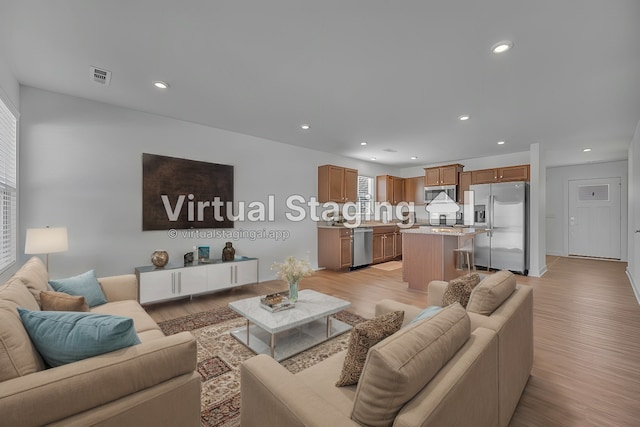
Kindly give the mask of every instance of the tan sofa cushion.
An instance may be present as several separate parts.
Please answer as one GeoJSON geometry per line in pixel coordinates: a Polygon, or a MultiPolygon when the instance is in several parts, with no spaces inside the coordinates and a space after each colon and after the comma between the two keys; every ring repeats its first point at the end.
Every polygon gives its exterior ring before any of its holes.
{"type": "Polygon", "coordinates": [[[470,312],[486,315],[490,315],[516,290],[516,280],[514,274],[507,270],[502,270],[491,275],[482,280],[472,291],[467,309],[470,312]]]}
{"type": "Polygon", "coordinates": [[[458,302],[465,308],[467,307],[471,293],[476,285],[480,283],[480,277],[478,273],[472,273],[450,280],[448,284],[442,299],[442,305],[445,306],[458,302]]]}
{"type": "Polygon", "coordinates": [[[134,327],[139,336],[141,332],[152,331],[158,331],[162,334],[156,336],[164,336],[161,331],[160,327],[156,324],[146,311],[135,301],[129,300],[125,301],[110,302],[99,306],[91,307],[90,312],[94,313],[114,315],[133,318],[134,327]]]}
{"type": "Polygon", "coordinates": [[[369,349],[376,344],[399,330],[403,323],[404,315],[404,311],[395,311],[381,315],[357,325],[352,329],[349,343],[342,370],[339,378],[335,385],[339,387],[357,384],[359,380],[369,349]]]}
{"type": "Polygon", "coordinates": [[[40,303],[40,292],[43,291],[50,290],[48,286],[49,275],[43,262],[39,257],[34,256],[23,265],[13,276],[13,277],[21,280],[33,295],[37,302],[40,303]]]}
{"type": "MultiPolygon", "coordinates": [[[[31,342],[29,337],[20,319],[17,309],[18,305],[10,301],[0,300],[0,382],[33,373],[45,369],[44,362],[31,342]]],[[[29,293],[25,287],[24,290],[29,293]]]]}
{"type": "Polygon", "coordinates": [[[47,311],[65,311],[88,312],[89,308],[84,297],[80,296],[73,296],[62,292],[48,291],[43,291],[40,295],[40,301],[42,310],[47,311]]]}
{"type": "Polygon", "coordinates": [[[411,324],[376,345],[370,349],[357,389],[351,418],[361,424],[376,427],[391,426],[399,410],[420,391],[452,357],[468,339],[470,335],[470,321],[466,311],[457,303],[445,308],[432,317],[411,324]]]}
{"type": "Polygon", "coordinates": [[[4,285],[0,286],[0,301],[6,301],[15,303],[19,307],[35,311],[40,311],[40,306],[30,291],[25,285],[22,280],[12,277],[4,285]]]}

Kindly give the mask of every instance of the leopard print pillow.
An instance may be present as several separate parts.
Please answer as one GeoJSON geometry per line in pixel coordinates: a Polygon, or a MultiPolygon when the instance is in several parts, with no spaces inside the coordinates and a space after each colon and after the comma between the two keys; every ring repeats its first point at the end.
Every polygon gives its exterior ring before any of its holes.
{"type": "Polygon", "coordinates": [[[470,295],[473,289],[480,281],[480,277],[478,273],[473,273],[459,277],[450,281],[449,282],[443,296],[443,306],[447,306],[456,302],[459,302],[465,309],[469,301],[470,295]]]}
{"type": "Polygon", "coordinates": [[[404,311],[396,311],[381,315],[369,320],[356,325],[352,330],[346,356],[345,356],[343,368],[339,379],[335,385],[338,387],[357,384],[363,369],[369,349],[379,342],[396,332],[401,328],[404,318],[404,311]]]}

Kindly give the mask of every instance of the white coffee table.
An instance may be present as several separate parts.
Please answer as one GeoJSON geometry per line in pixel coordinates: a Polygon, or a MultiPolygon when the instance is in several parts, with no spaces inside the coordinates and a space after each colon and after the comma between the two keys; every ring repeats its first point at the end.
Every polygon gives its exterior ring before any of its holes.
{"type": "Polygon", "coordinates": [[[268,354],[276,360],[281,361],[345,332],[353,327],[330,316],[351,306],[350,302],[311,290],[306,289],[299,292],[299,296],[294,308],[274,313],[260,307],[260,297],[255,297],[244,299],[229,303],[229,307],[247,320],[245,327],[230,331],[232,336],[258,354],[268,354]]]}

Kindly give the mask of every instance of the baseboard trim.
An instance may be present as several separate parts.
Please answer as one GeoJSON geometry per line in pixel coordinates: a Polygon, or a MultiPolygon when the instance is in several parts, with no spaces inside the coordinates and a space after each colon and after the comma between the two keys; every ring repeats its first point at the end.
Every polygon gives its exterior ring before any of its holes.
{"type": "Polygon", "coordinates": [[[640,291],[638,288],[628,267],[625,270],[627,276],[630,282],[632,289],[634,292],[636,299],[640,305],[640,291]]]}

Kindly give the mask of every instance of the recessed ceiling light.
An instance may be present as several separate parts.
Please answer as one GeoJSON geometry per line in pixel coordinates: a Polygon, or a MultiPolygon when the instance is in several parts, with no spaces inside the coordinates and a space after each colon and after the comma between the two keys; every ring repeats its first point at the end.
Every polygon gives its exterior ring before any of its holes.
{"type": "Polygon", "coordinates": [[[590,148],[585,148],[584,147],[583,152],[589,152],[593,150],[590,148]]]}
{"type": "Polygon", "coordinates": [[[165,82],[161,81],[156,81],[152,84],[157,88],[162,89],[167,89],[169,86],[169,84],[165,82]]]}
{"type": "Polygon", "coordinates": [[[491,47],[491,51],[495,54],[500,54],[506,52],[512,48],[513,46],[513,42],[506,40],[505,41],[501,41],[495,44],[491,47]]]}
{"type": "Polygon", "coordinates": [[[411,160],[415,160],[419,158],[417,156],[413,156],[412,155],[411,160]]]}
{"type": "Polygon", "coordinates": [[[302,130],[308,130],[310,129],[310,125],[308,124],[301,124],[300,127],[302,130]]]}
{"type": "Polygon", "coordinates": [[[504,145],[505,143],[505,141],[498,141],[497,144],[500,145],[504,145]]]}
{"type": "Polygon", "coordinates": [[[470,119],[470,115],[466,114],[462,114],[464,115],[461,115],[457,118],[461,121],[465,121],[470,119]]]}
{"type": "Polygon", "coordinates": [[[360,145],[363,146],[367,145],[367,142],[361,142],[360,145]]]}
{"type": "Polygon", "coordinates": [[[371,157],[370,160],[375,161],[376,159],[376,157],[371,157]]]}

